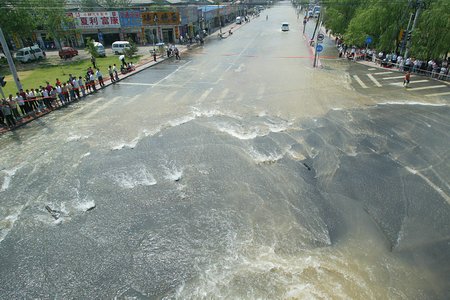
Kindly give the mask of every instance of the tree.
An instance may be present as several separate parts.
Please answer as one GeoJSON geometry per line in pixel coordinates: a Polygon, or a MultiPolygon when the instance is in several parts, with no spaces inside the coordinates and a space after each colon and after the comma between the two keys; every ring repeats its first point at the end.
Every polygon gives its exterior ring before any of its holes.
{"type": "Polygon", "coordinates": [[[65,10],[66,0],[45,0],[45,6],[38,6],[35,11],[36,15],[36,21],[39,27],[41,27],[47,34],[47,38],[56,39],[61,46],[61,40],[65,38],[69,32],[74,33],[76,32],[75,27],[73,23],[73,19],[67,16],[65,10]],[[47,9],[51,7],[53,9],[47,9]]]}
{"type": "Polygon", "coordinates": [[[104,8],[106,9],[119,10],[126,9],[130,7],[131,7],[132,0],[98,0],[98,4],[104,8]]]}
{"type": "Polygon", "coordinates": [[[0,26],[5,34],[13,35],[14,34],[21,37],[30,37],[32,33],[36,28],[36,24],[34,18],[32,14],[32,6],[30,0],[23,0],[19,1],[13,0],[2,0],[0,4],[0,26]]]}
{"type": "Polygon", "coordinates": [[[124,53],[127,58],[132,58],[138,51],[138,49],[136,44],[131,38],[127,40],[130,44],[130,47],[124,49],[124,53]]]}
{"type": "Polygon", "coordinates": [[[412,56],[418,57],[423,59],[436,58],[442,58],[446,57],[450,50],[450,2],[446,0],[436,0],[431,3],[428,8],[424,10],[419,19],[418,25],[412,34],[412,39],[411,52],[412,56]]]}
{"type": "Polygon", "coordinates": [[[88,37],[86,42],[86,46],[85,50],[93,57],[95,58],[99,57],[99,54],[97,49],[94,44],[94,40],[88,37]]]}

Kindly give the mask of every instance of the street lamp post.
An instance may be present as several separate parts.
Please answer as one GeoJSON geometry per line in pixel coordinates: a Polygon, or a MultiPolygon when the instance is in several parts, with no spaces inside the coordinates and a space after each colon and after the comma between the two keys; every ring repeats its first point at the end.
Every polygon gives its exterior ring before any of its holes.
{"type": "Polygon", "coordinates": [[[153,48],[154,48],[153,50],[155,51],[155,38],[156,40],[157,38],[159,43],[158,30],[158,18],[156,14],[154,14],[154,20],[155,26],[156,36],[154,33],[153,42],[153,48]]]}

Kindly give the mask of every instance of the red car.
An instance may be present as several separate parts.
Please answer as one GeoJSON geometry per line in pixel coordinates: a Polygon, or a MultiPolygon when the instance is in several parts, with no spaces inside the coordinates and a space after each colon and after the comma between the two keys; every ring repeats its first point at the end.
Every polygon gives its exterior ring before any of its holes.
{"type": "Polygon", "coordinates": [[[75,49],[71,47],[61,47],[63,48],[59,51],[59,55],[61,59],[65,59],[74,57],[74,56],[78,55],[78,51],[75,49]]]}

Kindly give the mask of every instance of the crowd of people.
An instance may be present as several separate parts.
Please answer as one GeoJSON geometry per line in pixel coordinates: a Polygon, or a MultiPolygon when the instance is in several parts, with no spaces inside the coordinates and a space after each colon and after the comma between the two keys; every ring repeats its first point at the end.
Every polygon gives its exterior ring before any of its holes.
{"type": "MultiPolygon", "coordinates": [[[[28,119],[66,105],[72,102],[82,98],[91,93],[97,92],[98,88],[103,88],[105,85],[104,81],[109,79],[113,82],[119,80],[119,76],[116,64],[108,67],[109,78],[104,78],[102,73],[99,68],[95,69],[91,67],[88,68],[85,75],[77,77],[70,74],[67,80],[63,82],[56,78],[54,86],[47,81],[45,86],[18,91],[14,97],[11,93],[6,99],[0,100],[0,127],[7,128],[12,128],[28,119]]],[[[127,68],[135,69],[130,63],[127,68]]],[[[121,66],[121,69],[125,67],[121,66]]]]}
{"type": "Polygon", "coordinates": [[[339,53],[339,57],[343,57],[352,60],[358,60],[362,59],[367,60],[388,68],[398,68],[400,71],[426,75],[441,80],[448,80],[450,79],[448,58],[439,60],[433,59],[425,60],[417,59],[413,57],[404,58],[399,54],[395,52],[378,51],[370,48],[359,48],[355,46],[350,47],[344,43],[339,38],[335,38],[339,53]]]}

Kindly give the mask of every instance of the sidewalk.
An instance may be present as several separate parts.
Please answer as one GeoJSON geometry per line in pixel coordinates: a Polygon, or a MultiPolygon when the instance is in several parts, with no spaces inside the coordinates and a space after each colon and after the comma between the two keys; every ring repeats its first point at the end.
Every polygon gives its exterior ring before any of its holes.
{"type": "MultiPolygon", "coordinates": [[[[96,91],[88,93],[86,96],[74,100],[64,105],[55,107],[53,110],[46,109],[41,112],[32,112],[20,119],[16,121],[16,125],[10,128],[0,127],[0,135],[7,132],[12,131],[46,115],[56,110],[62,109],[78,101],[82,101],[91,95],[95,95],[100,90],[104,89],[116,82],[111,82],[110,78],[105,76],[104,81],[105,85],[102,87],[96,82],[96,91]]],[[[157,58],[157,61],[155,62],[152,55],[148,52],[139,63],[134,66],[135,70],[125,74],[120,74],[118,82],[140,72],[169,59],[175,59],[175,56],[167,57],[165,53],[157,58]]],[[[230,29],[233,33],[247,23],[237,24],[232,22],[221,28],[224,37],[219,37],[220,28],[214,28],[209,35],[203,37],[204,41],[205,42],[212,39],[225,39],[232,36],[229,33],[230,29]]],[[[190,45],[184,44],[175,46],[179,49],[180,57],[184,53],[196,48],[204,46],[205,44],[201,45],[194,42],[190,45]]]]}
{"type": "MultiPolygon", "coordinates": [[[[14,130],[50,113],[56,110],[62,109],[76,102],[82,101],[91,95],[95,95],[98,91],[104,89],[116,82],[111,82],[110,77],[104,77],[104,81],[105,85],[102,87],[96,82],[96,91],[88,93],[83,97],[81,97],[61,106],[56,106],[53,110],[46,109],[41,112],[32,112],[18,120],[16,120],[16,125],[10,128],[0,127],[0,135],[9,131],[14,130]]],[[[164,55],[158,57],[156,63],[150,53],[144,57],[145,58],[135,65],[135,70],[132,71],[125,74],[120,74],[118,82],[122,80],[149,68],[160,63],[169,59],[175,59],[174,56],[168,57],[164,55]]],[[[177,45],[178,50],[179,48],[180,55],[188,51],[189,50],[187,45],[177,45]]],[[[193,43],[189,48],[191,49],[199,46],[193,43]]]]}

